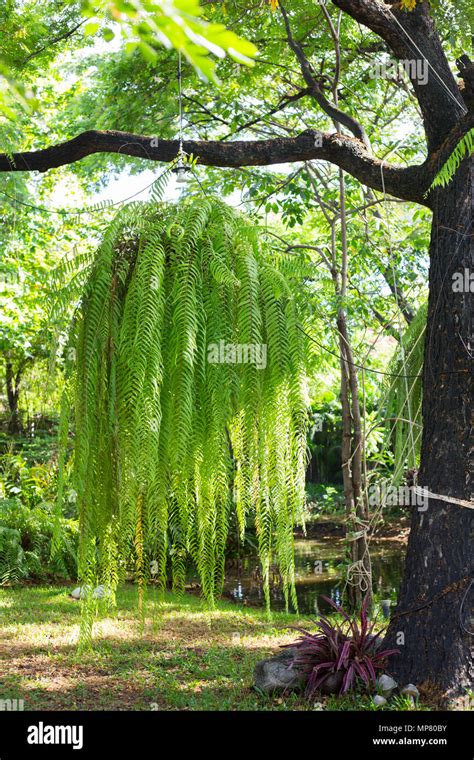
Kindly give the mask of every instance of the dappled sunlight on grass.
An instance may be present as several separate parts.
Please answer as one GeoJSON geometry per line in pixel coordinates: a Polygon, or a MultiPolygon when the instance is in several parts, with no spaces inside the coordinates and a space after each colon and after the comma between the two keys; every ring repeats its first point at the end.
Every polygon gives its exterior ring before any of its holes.
{"type": "MultiPolygon", "coordinates": [[[[220,601],[212,611],[196,595],[150,594],[144,627],[138,616],[135,587],[129,585],[118,589],[116,609],[102,611],[94,625],[94,643],[92,649],[79,651],[78,644],[81,604],[69,598],[69,588],[33,586],[4,590],[2,596],[0,654],[0,698],[24,699],[26,710],[290,710],[325,709],[329,710],[374,709],[370,696],[350,695],[341,700],[322,697],[316,708],[298,694],[287,694],[270,698],[255,692],[252,687],[253,670],[258,661],[278,651],[281,644],[292,642],[297,633],[287,626],[313,627],[314,620],[284,613],[273,613],[270,620],[264,611],[220,601]]],[[[395,709],[410,709],[402,704],[395,709]]]]}
{"type": "MultiPolygon", "coordinates": [[[[276,650],[295,636],[287,627],[290,623],[310,623],[292,615],[276,612],[269,621],[264,611],[238,607],[229,602],[219,602],[212,611],[195,595],[150,594],[144,628],[138,618],[135,587],[125,586],[117,593],[117,607],[112,611],[103,611],[94,624],[94,647],[81,653],[77,647],[81,604],[69,598],[69,587],[31,587],[4,590],[2,618],[2,640],[0,648],[2,697],[23,698],[27,709],[152,709],[150,705],[158,705],[160,709],[283,709],[252,691],[252,675],[256,662],[276,650]]],[[[296,704],[295,697],[287,698],[296,704]]]]}

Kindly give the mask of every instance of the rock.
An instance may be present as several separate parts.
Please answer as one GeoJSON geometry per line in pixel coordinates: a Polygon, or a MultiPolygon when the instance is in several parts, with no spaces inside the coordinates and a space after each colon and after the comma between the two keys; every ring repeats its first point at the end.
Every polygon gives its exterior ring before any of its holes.
{"type": "MultiPolygon", "coordinates": [[[[257,663],[254,672],[254,687],[266,693],[271,693],[281,691],[294,691],[302,689],[306,683],[308,676],[292,665],[296,649],[291,647],[273,657],[257,663]]],[[[343,672],[330,673],[318,689],[320,693],[325,695],[338,693],[342,684],[343,678],[343,672]]]]}
{"type": "Polygon", "coordinates": [[[292,667],[295,651],[293,648],[289,648],[272,657],[257,663],[254,672],[254,687],[268,694],[281,691],[293,691],[301,689],[304,685],[307,679],[305,674],[292,667]]]}
{"type": "Polygon", "coordinates": [[[322,694],[334,694],[339,692],[344,676],[342,672],[335,672],[337,673],[332,673],[324,680],[319,689],[322,694]]]}
{"type": "Polygon", "coordinates": [[[376,684],[377,690],[382,697],[388,698],[390,697],[394,689],[397,688],[397,682],[393,678],[386,674],[382,674],[377,680],[376,684]]]}
{"type": "Polygon", "coordinates": [[[406,696],[413,697],[414,699],[418,699],[420,695],[419,691],[416,686],[410,683],[403,688],[400,693],[406,696]]]}
{"type": "Polygon", "coordinates": [[[373,702],[376,707],[379,707],[384,705],[387,704],[387,699],[381,695],[377,695],[373,697],[373,702]]]}
{"type": "MultiPolygon", "coordinates": [[[[94,590],[92,594],[92,598],[101,598],[105,597],[107,593],[107,588],[103,585],[98,585],[94,590]]],[[[72,591],[70,595],[74,600],[79,600],[85,596],[86,587],[78,587],[72,591]]]]}

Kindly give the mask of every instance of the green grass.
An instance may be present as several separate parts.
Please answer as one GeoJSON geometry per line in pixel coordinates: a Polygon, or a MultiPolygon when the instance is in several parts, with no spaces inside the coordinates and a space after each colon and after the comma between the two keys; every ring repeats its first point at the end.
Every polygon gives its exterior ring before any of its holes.
{"type": "MultiPolygon", "coordinates": [[[[143,629],[137,616],[136,591],[131,585],[119,589],[116,609],[111,613],[103,614],[95,625],[96,638],[93,651],[79,652],[77,646],[81,605],[68,597],[69,588],[52,586],[0,589],[0,699],[24,699],[25,710],[272,710],[315,710],[298,694],[270,698],[256,693],[252,687],[253,668],[258,661],[278,651],[279,644],[289,643],[296,635],[287,629],[288,625],[312,626],[309,619],[275,612],[269,621],[263,611],[237,606],[229,602],[219,602],[213,611],[207,610],[199,598],[192,595],[177,596],[167,592],[160,602],[151,600],[147,608],[149,616],[143,629]]],[[[339,699],[333,698],[320,700],[324,710],[374,709],[369,696],[356,695],[339,699]]],[[[400,705],[396,709],[410,709],[410,704],[400,705]]]]}

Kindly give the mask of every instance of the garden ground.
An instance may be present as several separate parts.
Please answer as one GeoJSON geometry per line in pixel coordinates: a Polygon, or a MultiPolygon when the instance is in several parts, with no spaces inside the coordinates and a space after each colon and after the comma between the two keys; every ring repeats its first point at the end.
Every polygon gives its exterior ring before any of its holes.
{"type": "MultiPolygon", "coordinates": [[[[160,601],[148,601],[149,621],[142,630],[137,614],[136,589],[130,585],[119,589],[114,615],[100,617],[95,627],[96,639],[92,651],[79,652],[77,646],[81,605],[69,597],[70,586],[33,586],[0,590],[0,611],[2,634],[0,645],[0,695],[2,699],[23,699],[25,710],[304,710],[316,708],[296,694],[270,698],[252,689],[252,675],[256,662],[277,651],[280,644],[290,642],[296,635],[287,625],[313,626],[308,618],[275,613],[268,619],[263,611],[236,605],[230,602],[218,602],[215,611],[207,611],[199,598],[190,594],[178,597],[167,592],[160,601]]],[[[342,698],[322,698],[316,709],[374,709],[369,695],[342,698]]],[[[391,703],[391,709],[413,709],[407,700],[400,698],[391,703]]]]}

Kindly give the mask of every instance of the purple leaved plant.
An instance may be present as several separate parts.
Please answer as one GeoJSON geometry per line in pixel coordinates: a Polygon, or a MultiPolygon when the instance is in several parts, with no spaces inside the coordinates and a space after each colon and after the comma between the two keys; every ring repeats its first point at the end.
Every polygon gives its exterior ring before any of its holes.
{"type": "Polygon", "coordinates": [[[378,648],[383,630],[374,635],[373,631],[376,620],[370,623],[367,614],[369,597],[367,594],[362,603],[359,620],[352,618],[339,606],[333,600],[323,597],[343,618],[343,623],[333,622],[322,616],[317,620],[318,628],[314,634],[304,629],[294,628],[300,632],[300,637],[293,643],[285,646],[296,650],[292,666],[307,674],[306,696],[311,699],[317,691],[336,692],[340,695],[345,694],[359,682],[370,688],[376,686],[377,671],[383,670],[387,656],[399,653],[397,649],[382,650],[378,648]]]}

